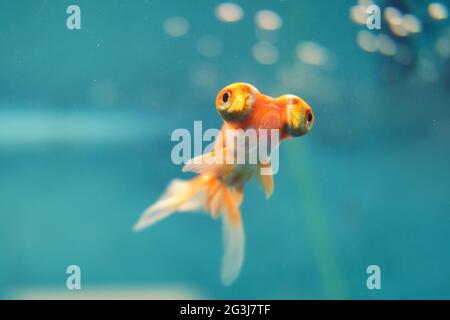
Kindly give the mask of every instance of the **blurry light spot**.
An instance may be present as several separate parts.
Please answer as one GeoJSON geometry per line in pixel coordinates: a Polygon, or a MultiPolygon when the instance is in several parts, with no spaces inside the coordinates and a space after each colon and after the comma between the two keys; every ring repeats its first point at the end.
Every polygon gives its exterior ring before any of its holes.
{"type": "Polygon", "coordinates": [[[450,39],[442,37],[438,39],[438,40],[436,43],[436,50],[439,55],[443,58],[450,58],[450,39]]]}
{"type": "Polygon", "coordinates": [[[217,56],[221,54],[223,48],[223,44],[220,38],[210,35],[200,37],[196,43],[196,47],[199,53],[204,56],[208,58],[212,58],[217,56]]]}
{"type": "Polygon", "coordinates": [[[396,44],[395,43],[389,36],[382,34],[380,34],[377,38],[377,43],[378,51],[382,54],[389,56],[392,56],[396,54],[397,50],[396,44]]]}
{"type": "Polygon", "coordinates": [[[420,31],[420,22],[414,17],[406,14],[406,25],[405,23],[405,19],[401,12],[397,8],[391,7],[386,7],[384,11],[384,18],[388,23],[391,30],[396,36],[401,37],[406,37],[409,32],[416,32],[414,31],[410,31],[407,29],[420,31]]]}
{"type": "Polygon", "coordinates": [[[334,106],[343,92],[338,89],[338,85],[335,78],[331,75],[314,66],[308,65],[301,63],[296,63],[289,65],[284,65],[277,69],[276,77],[280,82],[284,89],[280,91],[299,91],[297,90],[308,92],[308,95],[314,96],[318,103],[330,104],[334,106]]]}
{"type": "Polygon", "coordinates": [[[407,14],[403,16],[403,22],[402,24],[404,28],[407,32],[413,33],[417,33],[421,31],[422,28],[421,23],[415,16],[407,14]]]}
{"type": "Polygon", "coordinates": [[[386,21],[390,24],[399,24],[399,18],[401,18],[402,14],[397,8],[392,7],[388,6],[389,7],[386,7],[383,14],[386,21]]]}
{"type": "Polygon", "coordinates": [[[354,23],[363,25],[366,24],[367,20],[366,6],[362,5],[355,5],[350,8],[350,16],[352,20],[354,23]]]}
{"type": "Polygon", "coordinates": [[[314,65],[322,66],[327,64],[329,60],[329,54],[327,49],[318,44],[314,42],[303,42],[298,45],[297,50],[297,58],[304,63],[314,65]]]}
{"type": "Polygon", "coordinates": [[[222,3],[217,6],[215,10],[216,17],[220,20],[226,22],[235,22],[241,20],[244,14],[243,10],[239,5],[232,3],[222,3]]]}
{"type": "Polygon", "coordinates": [[[403,16],[395,16],[391,18],[389,22],[390,26],[402,26],[403,22],[403,16]]]}
{"type": "Polygon", "coordinates": [[[190,73],[190,77],[191,83],[195,86],[206,87],[210,87],[212,83],[216,82],[217,78],[217,72],[215,67],[213,64],[205,63],[199,63],[193,65],[190,73]]]}
{"type": "Polygon", "coordinates": [[[391,23],[390,28],[392,32],[392,33],[399,37],[405,37],[408,35],[408,31],[405,29],[404,24],[392,24],[391,23]]]}
{"type": "Polygon", "coordinates": [[[364,30],[363,31],[359,31],[357,35],[357,43],[359,47],[365,51],[370,52],[375,52],[377,49],[377,41],[376,36],[371,33],[371,32],[364,30]]]}
{"type": "Polygon", "coordinates": [[[265,30],[274,30],[279,29],[282,25],[282,20],[280,16],[276,13],[272,11],[268,10],[263,10],[258,12],[255,16],[255,22],[258,27],[259,28],[265,30]]]}
{"type": "Polygon", "coordinates": [[[262,64],[269,65],[274,64],[278,59],[279,55],[278,50],[275,46],[270,43],[266,42],[258,42],[253,46],[252,50],[253,56],[255,60],[262,64]]]}
{"type": "Polygon", "coordinates": [[[184,35],[188,32],[189,28],[189,23],[185,18],[179,17],[169,17],[164,23],[163,27],[165,32],[169,35],[173,37],[180,37],[184,35]]]}
{"type": "Polygon", "coordinates": [[[434,19],[439,20],[443,20],[447,18],[448,16],[448,11],[447,7],[443,4],[442,3],[434,2],[435,3],[430,3],[428,7],[428,12],[430,16],[434,19]]]}

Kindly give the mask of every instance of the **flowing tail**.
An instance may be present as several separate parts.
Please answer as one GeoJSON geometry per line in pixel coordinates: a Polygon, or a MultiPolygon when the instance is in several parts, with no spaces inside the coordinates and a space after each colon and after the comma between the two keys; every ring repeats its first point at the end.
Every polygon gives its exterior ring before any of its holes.
{"type": "Polygon", "coordinates": [[[191,180],[182,180],[176,179],[171,182],[163,195],[159,198],[157,202],[146,209],[134,227],[134,230],[138,231],[150,226],[176,212],[196,211],[202,209],[209,211],[214,218],[221,216],[223,217],[224,244],[224,253],[222,262],[221,279],[224,285],[229,285],[235,281],[239,274],[242,266],[244,254],[244,234],[242,220],[239,208],[243,198],[242,188],[237,190],[229,187],[218,180],[213,176],[204,174],[198,176],[191,180]]]}

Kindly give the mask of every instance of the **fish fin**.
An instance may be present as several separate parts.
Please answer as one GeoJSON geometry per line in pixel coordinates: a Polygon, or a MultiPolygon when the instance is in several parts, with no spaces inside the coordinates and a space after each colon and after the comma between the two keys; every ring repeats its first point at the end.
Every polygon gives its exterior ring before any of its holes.
{"type": "Polygon", "coordinates": [[[237,208],[239,208],[243,201],[244,194],[243,193],[244,190],[243,187],[241,187],[235,190],[232,194],[233,197],[237,208]]]}
{"type": "Polygon", "coordinates": [[[222,261],[221,276],[222,283],[225,285],[231,285],[238,277],[243,263],[244,255],[244,233],[241,215],[233,197],[228,188],[224,189],[224,204],[226,208],[225,213],[223,216],[223,223],[224,245],[225,249],[222,261]]]}
{"type": "Polygon", "coordinates": [[[205,211],[209,211],[211,207],[211,203],[213,199],[216,194],[220,189],[220,184],[218,180],[213,180],[211,184],[209,186],[205,193],[206,198],[205,201],[205,205],[204,207],[205,211]]]}
{"type": "Polygon", "coordinates": [[[232,155],[228,154],[226,148],[220,148],[193,158],[188,161],[184,166],[182,170],[184,172],[193,172],[199,174],[213,174],[222,173],[227,170],[231,170],[233,164],[235,163],[232,155]]]}
{"type": "Polygon", "coordinates": [[[270,164],[261,164],[260,167],[265,169],[266,170],[266,174],[259,174],[257,180],[262,186],[264,190],[266,199],[270,198],[274,190],[274,181],[272,171],[270,164]]]}
{"type": "Polygon", "coordinates": [[[146,209],[142,214],[140,218],[133,228],[136,232],[150,226],[174,213],[176,211],[191,211],[196,210],[202,207],[204,203],[204,181],[200,180],[200,176],[188,181],[176,179],[171,182],[162,196],[158,200],[158,201],[146,209]]]}
{"type": "Polygon", "coordinates": [[[222,212],[223,194],[223,190],[218,190],[217,193],[215,193],[211,200],[210,205],[210,211],[213,218],[217,218],[221,213],[222,212]]]}

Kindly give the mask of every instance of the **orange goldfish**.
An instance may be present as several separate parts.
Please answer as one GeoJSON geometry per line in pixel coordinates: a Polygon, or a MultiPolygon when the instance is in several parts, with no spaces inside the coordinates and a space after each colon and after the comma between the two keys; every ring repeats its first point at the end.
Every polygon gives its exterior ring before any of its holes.
{"type": "MultiPolygon", "coordinates": [[[[255,163],[237,163],[233,161],[212,161],[219,155],[223,154],[226,160],[230,157],[235,157],[235,150],[229,153],[231,143],[227,133],[231,131],[255,129],[259,138],[262,134],[267,138],[271,130],[278,130],[280,141],[306,134],[313,126],[315,118],[311,107],[302,99],[293,95],[285,95],[275,98],[262,94],[254,86],[244,83],[234,83],[223,88],[216,97],[216,109],[223,120],[224,124],[216,140],[212,151],[188,161],[183,168],[183,172],[194,172],[199,175],[190,180],[173,180],[158,201],[146,209],[134,227],[137,231],[154,224],[176,212],[195,211],[202,209],[210,213],[213,218],[223,217],[225,249],[222,261],[221,279],[223,284],[228,285],[235,281],[239,274],[243,263],[244,253],[244,234],[240,208],[243,198],[244,185],[251,179],[258,181],[263,187],[267,198],[272,194],[274,188],[270,162],[259,160],[255,163]],[[266,173],[262,174],[261,168],[267,169],[266,173]]],[[[235,144],[231,145],[236,148],[235,144]]]]}

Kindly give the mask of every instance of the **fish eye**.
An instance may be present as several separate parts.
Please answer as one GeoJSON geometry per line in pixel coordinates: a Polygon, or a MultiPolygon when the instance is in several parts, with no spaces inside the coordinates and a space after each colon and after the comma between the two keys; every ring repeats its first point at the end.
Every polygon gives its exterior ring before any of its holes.
{"type": "Polygon", "coordinates": [[[309,123],[313,121],[313,116],[311,112],[309,110],[307,113],[307,122],[309,123]]]}
{"type": "Polygon", "coordinates": [[[216,109],[224,121],[229,122],[243,121],[248,118],[249,115],[253,108],[257,95],[259,91],[251,85],[244,83],[235,83],[229,85],[222,89],[216,97],[216,109]]]}
{"type": "Polygon", "coordinates": [[[297,97],[287,96],[288,100],[286,104],[287,120],[287,127],[289,132],[291,136],[295,137],[304,135],[311,130],[314,124],[315,119],[314,114],[312,110],[306,102],[297,97]]]}

